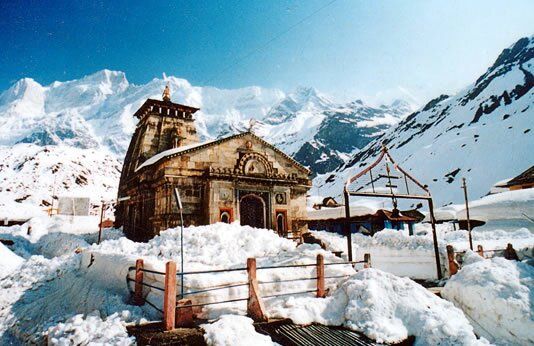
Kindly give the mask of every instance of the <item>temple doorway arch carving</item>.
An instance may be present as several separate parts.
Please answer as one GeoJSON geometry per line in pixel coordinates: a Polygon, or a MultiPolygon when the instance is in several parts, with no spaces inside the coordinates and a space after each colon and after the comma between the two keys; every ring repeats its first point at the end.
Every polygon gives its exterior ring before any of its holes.
{"type": "Polygon", "coordinates": [[[252,227],[259,228],[267,228],[267,208],[266,203],[263,198],[254,193],[250,193],[243,195],[240,199],[239,212],[240,210],[240,225],[248,225],[252,227]]]}

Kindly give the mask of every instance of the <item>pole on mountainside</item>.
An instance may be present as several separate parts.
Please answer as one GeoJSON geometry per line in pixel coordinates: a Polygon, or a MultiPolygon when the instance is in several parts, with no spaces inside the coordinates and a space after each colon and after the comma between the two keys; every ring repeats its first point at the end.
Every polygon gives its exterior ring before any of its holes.
{"type": "Polygon", "coordinates": [[[440,255],[439,253],[437,235],[436,228],[435,215],[434,217],[433,203],[432,198],[428,198],[429,209],[431,222],[433,239],[435,257],[437,270],[437,275],[439,280],[443,279],[442,278],[440,259],[440,255]]]}
{"type": "Polygon", "coordinates": [[[468,234],[469,238],[470,250],[473,251],[473,246],[471,230],[468,201],[467,191],[466,180],[464,176],[462,179],[463,182],[462,187],[464,191],[464,195],[466,211],[467,226],[468,234]]]}
{"type": "Polygon", "coordinates": [[[347,237],[347,241],[348,261],[352,261],[352,246],[351,233],[350,216],[349,195],[349,194],[346,188],[344,190],[345,208],[345,212],[346,216],[344,225],[346,237],[347,237]]]}
{"type": "Polygon", "coordinates": [[[54,181],[51,201],[51,205],[49,209],[48,216],[52,216],[54,208],[54,202],[56,187],[56,181],[57,177],[54,173],[54,181]]]}
{"type": "Polygon", "coordinates": [[[180,272],[181,270],[180,281],[180,299],[183,299],[184,295],[184,262],[183,241],[183,219],[182,204],[178,188],[175,188],[174,191],[178,209],[180,214],[181,224],[180,223],[181,228],[180,237],[180,244],[181,252],[180,250],[181,258],[181,265],[180,272]]]}
{"type": "Polygon", "coordinates": [[[97,244],[100,244],[102,235],[103,222],[104,210],[105,206],[105,202],[103,200],[101,206],[101,211],[99,227],[99,232],[98,237],[97,244]]]}

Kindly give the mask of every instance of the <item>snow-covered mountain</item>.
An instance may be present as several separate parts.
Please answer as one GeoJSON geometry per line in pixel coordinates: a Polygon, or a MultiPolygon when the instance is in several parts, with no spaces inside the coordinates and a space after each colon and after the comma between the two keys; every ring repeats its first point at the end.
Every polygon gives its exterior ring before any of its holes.
{"type": "MultiPolygon", "coordinates": [[[[390,105],[382,105],[378,107],[373,107],[366,105],[360,100],[344,104],[338,104],[333,102],[313,88],[300,87],[288,95],[272,108],[263,119],[257,120],[254,126],[255,133],[264,138],[312,169],[312,174],[321,174],[329,171],[344,163],[353,151],[359,150],[390,127],[398,123],[403,116],[408,114],[413,110],[413,106],[402,100],[396,100],[390,105]]],[[[228,128],[223,134],[227,134],[246,129],[248,122],[241,121],[236,127],[228,128]]]]}
{"type": "Polygon", "coordinates": [[[341,167],[314,180],[314,184],[320,188],[322,193],[337,196],[341,194],[344,183],[349,175],[353,175],[376,160],[383,142],[387,145],[392,155],[402,167],[409,170],[416,178],[428,185],[438,205],[461,202],[464,194],[460,188],[461,176],[467,179],[469,194],[472,198],[478,198],[486,194],[495,182],[515,176],[534,164],[534,37],[522,39],[501,53],[493,65],[474,83],[453,96],[443,95],[431,101],[418,112],[413,113],[354,155],[341,167]]]}
{"type": "Polygon", "coordinates": [[[173,77],[155,79],[144,85],[133,85],[128,82],[124,73],[115,71],[104,70],[78,80],[63,82],[55,82],[47,86],[42,86],[30,78],[26,78],[19,81],[9,89],[0,95],[0,145],[11,145],[22,142],[43,145],[63,143],[81,148],[107,147],[122,158],[135,127],[135,119],[132,115],[147,98],[160,98],[164,86],[167,81],[171,88],[174,101],[203,108],[198,114],[197,125],[202,137],[209,138],[217,135],[224,124],[235,122],[244,118],[258,118],[264,116],[269,110],[271,106],[283,98],[284,94],[278,90],[253,87],[231,90],[224,90],[207,87],[193,87],[185,80],[173,77]]]}
{"type": "MultiPolygon", "coordinates": [[[[74,156],[84,153],[78,149],[68,153],[68,147],[93,150],[86,155],[95,159],[91,166],[120,165],[136,124],[133,114],[147,98],[160,98],[165,83],[169,83],[173,101],[201,108],[196,114],[196,125],[202,140],[219,137],[248,129],[251,118],[258,122],[254,127],[255,132],[321,174],[339,165],[354,150],[362,147],[390,125],[399,121],[401,116],[408,113],[407,104],[401,103],[375,108],[365,106],[359,101],[344,105],[337,105],[311,88],[300,88],[287,95],[280,90],[255,87],[236,89],[219,89],[211,87],[195,87],[185,80],[173,77],[156,78],[144,85],[131,85],[123,72],[104,70],[77,80],[58,82],[43,86],[30,78],[22,79],[0,95],[0,153],[5,159],[5,165],[0,167],[0,175],[11,177],[14,173],[9,169],[18,165],[12,152],[22,153],[19,147],[12,150],[12,146],[23,143],[36,145],[27,147],[30,152],[40,153],[39,148],[47,145],[49,154],[77,161],[84,161],[74,156]],[[93,153],[99,150],[103,152],[100,163],[93,153]],[[350,137],[341,138],[337,132],[342,132],[350,137]]],[[[26,189],[14,189],[17,193],[16,199],[29,199],[26,189]]],[[[8,178],[0,183],[0,188],[9,189],[14,182],[8,178]]],[[[65,175],[75,180],[79,172],[75,169],[65,175]]],[[[29,190],[29,181],[39,181],[39,176],[25,178],[29,190]]],[[[52,183],[48,182],[45,195],[49,195],[52,183]]],[[[59,186],[59,193],[70,190],[59,186]]],[[[36,182],[35,189],[43,188],[36,182]]],[[[62,168],[71,166],[63,162],[62,168]]]]}

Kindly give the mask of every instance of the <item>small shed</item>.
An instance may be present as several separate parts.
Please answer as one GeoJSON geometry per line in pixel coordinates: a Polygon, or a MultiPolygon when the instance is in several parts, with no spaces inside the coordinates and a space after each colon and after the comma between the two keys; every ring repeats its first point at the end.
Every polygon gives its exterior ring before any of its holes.
{"type": "MultiPolygon", "coordinates": [[[[391,211],[382,209],[377,210],[373,212],[372,210],[362,213],[362,207],[359,211],[355,207],[351,207],[351,220],[350,225],[351,233],[360,233],[368,235],[372,235],[386,228],[390,229],[403,230],[407,229],[411,235],[414,233],[414,225],[422,219],[420,215],[409,215],[412,211],[405,212],[396,210],[391,211]]],[[[308,214],[308,228],[312,230],[324,230],[344,235],[345,212],[343,207],[337,208],[338,213],[321,213],[310,211],[308,214]]]]}
{"type": "Polygon", "coordinates": [[[534,165],[517,176],[513,178],[503,185],[498,186],[501,187],[505,187],[511,190],[518,190],[523,189],[534,188],[534,165]]]}

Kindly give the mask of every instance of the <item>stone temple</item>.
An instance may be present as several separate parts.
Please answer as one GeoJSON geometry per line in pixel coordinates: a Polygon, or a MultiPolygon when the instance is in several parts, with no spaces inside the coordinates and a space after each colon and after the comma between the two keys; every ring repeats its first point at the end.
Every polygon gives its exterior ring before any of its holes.
{"type": "Polygon", "coordinates": [[[163,101],[149,99],[133,114],[139,120],[126,155],[119,185],[116,224],[122,226],[127,237],[137,241],[145,241],[153,237],[163,230],[180,225],[180,216],[177,201],[174,194],[177,187],[181,198],[184,226],[212,224],[218,222],[233,222],[237,220],[243,225],[272,229],[282,236],[292,235],[297,236],[307,230],[306,219],[306,195],[311,186],[310,171],[287,155],[250,131],[199,143],[193,115],[200,109],[171,102],[168,86],[163,95],[163,101]]]}

